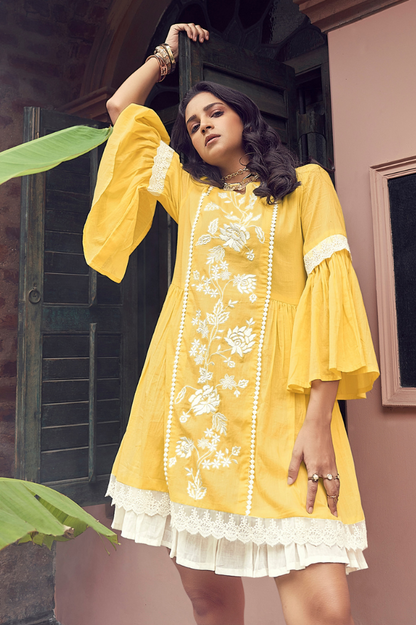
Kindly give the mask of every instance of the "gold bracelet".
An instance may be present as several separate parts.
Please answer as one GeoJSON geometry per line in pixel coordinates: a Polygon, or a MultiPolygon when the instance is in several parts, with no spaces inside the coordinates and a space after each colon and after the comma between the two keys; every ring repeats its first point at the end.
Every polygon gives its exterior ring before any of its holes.
{"type": "Polygon", "coordinates": [[[170,58],[172,67],[172,72],[173,72],[176,66],[176,61],[171,48],[170,45],[165,42],[166,43],[161,44],[161,48],[162,46],[167,52],[170,58]]]}
{"type": "Polygon", "coordinates": [[[157,54],[153,54],[148,57],[145,61],[145,64],[149,59],[154,58],[158,61],[160,70],[160,78],[157,82],[162,82],[168,73],[168,69],[167,65],[164,60],[161,56],[157,54]]]}
{"type": "Polygon", "coordinates": [[[163,60],[167,67],[167,73],[170,74],[172,70],[171,60],[169,55],[167,51],[161,46],[157,46],[154,52],[155,55],[160,56],[163,60]]]}

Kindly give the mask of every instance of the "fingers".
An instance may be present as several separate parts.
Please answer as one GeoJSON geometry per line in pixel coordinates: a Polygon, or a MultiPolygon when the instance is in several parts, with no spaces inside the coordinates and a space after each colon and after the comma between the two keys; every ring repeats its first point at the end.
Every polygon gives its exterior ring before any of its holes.
{"type": "Polygon", "coordinates": [[[177,34],[180,31],[185,31],[190,39],[194,41],[198,40],[202,43],[209,38],[209,34],[208,30],[204,29],[200,25],[196,25],[193,23],[184,23],[180,24],[176,24],[172,27],[177,34]]]}
{"type": "Polygon", "coordinates": [[[287,481],[289,485],[293,484],[296,480],[298,476],[299,469],[303,458],[303,453],[299,452],[295,445],[292,455],[291,461],[289,466],[288,475],[288,479],[287,481]]]}
{"type": "Polygon", "coordinates": [[[313,511],[319,482],[321,478],[327,497],[327,504],[332,514],[336,517],[338,517],[337,506],[340,490],[340,481],[337,472],[320,474],[316,473],[310,473],[308,470],[308,485],[306,503],[306,509],[310,515],[313,511]],[[320,479],[315,479],[319,476],[320,479]]]}
{"type": "Polygon", "coordinates": [[[338,516],[337,507],[338,500],[340,491],[340,482],[339,477],[337,473],[330,473],[325,475],[323,481],[325,490],[326,490],[328,506],[332,514],[337,517],[338,516]]]}
{"type": "Polygon", "coordinates": [[[166,38],[166,42],[170,47],[176,60],[178,56],[178,33],[183,30],[191,40],[195,41],[199,40],[200,43],[209,40],[209,32],[205,29],[200,26],[193,23],[180,23],[172,25],[166,38]]]}
{"type": "Polygon", "coordinates": [[[191,23],[187,25],[192,29],[192,37],[194,41],[195,41],[199,40],[201,44],[202,43],[206,40],[210,39],[209,38],[209,33],[205,28],[204,30],[201,26],[191,23]]]}
{"type": "Polygon", "coordinates": [[[319,482],[308,478],[308,483],[306,503],[306,507],[308,514],[312,514],[315,502],[319,482]]]}

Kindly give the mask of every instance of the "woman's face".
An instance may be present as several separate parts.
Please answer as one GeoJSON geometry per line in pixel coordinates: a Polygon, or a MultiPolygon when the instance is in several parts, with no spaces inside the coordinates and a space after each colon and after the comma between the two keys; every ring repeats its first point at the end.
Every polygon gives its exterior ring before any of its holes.
{"type": "Polygon", "coordinates": [[[209,164],[219,167],[223,176],[240,168],[247,160],[243,147],[242,137],[243,125],[241,118],[230,106],[209,92],[201,92],[192,99],[187,106],[185,112],[186,127],[194,147],[202,159],[209,164]]]}

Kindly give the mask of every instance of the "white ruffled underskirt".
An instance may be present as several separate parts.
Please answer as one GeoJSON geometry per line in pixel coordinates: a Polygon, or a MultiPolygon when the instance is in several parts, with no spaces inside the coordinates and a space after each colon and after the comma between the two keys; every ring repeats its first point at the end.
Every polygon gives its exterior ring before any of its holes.
{"type": "Polygon", "coordinates": [[[300,517],[284,519],[263,519],[197,508],[171,502],[167,493],[140,490],[120,483],[112,475],[107,494],[111,496],[115,505],[115,514],[112,527],[121,531],[121,536],[141,543],[154,546],[164,546],[170,549],[170,555],[180,565],[199,570],[211,570],[218,574],[247,577],[275,577],[286,574],[293,570],[300,570],[314,563],[345,563],[347,573],[368,568],[362,551],[367,547],[365,521],[347,526],[336,520],[314,519],[300,517]]]}

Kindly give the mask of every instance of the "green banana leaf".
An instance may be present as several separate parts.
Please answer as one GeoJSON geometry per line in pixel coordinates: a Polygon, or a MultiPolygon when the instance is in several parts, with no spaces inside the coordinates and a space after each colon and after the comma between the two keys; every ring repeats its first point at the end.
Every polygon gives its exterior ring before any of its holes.
{"type": "Polygon", "coordinates": [[[107,140],[112,132],[112,127],[101,129],[85,126],[73,126],[27,142],[4,151],[0,153],[0,185],[13,177],[34,174],[48,170],[58,165],[62,162],[73,159],[90,151],[107,140]]]}
{"type": "Polygon", "coordinates": [[[43,485],[21,480],[0,477],[0,550],[15,542],[23,543],[31,541],[40,545],[44,544],[50,548],[54,541],[65,541],[77,536],[90,527],[106,538],[114,545],[118,544],[117,535],[98,521],[65,495],[43,485]]]}

